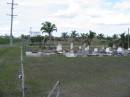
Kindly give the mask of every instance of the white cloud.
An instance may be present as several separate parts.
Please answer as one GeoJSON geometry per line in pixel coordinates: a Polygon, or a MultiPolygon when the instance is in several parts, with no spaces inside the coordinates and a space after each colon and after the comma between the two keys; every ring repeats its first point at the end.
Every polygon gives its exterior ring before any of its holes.
{"type": "MultiPolygon", "coordinates": [[[[117,27],[122,28],[122,30],[129,24],[130,24],[130,11],[127,12],[119,10],[126,10],[130,8],[130,1],[128,0],[122,0],[122,2],[117,1],[116,3],[110,2],[106,2],[106,0],[18,0],[16,1],[20,4],[19,5],[15,10],[17,10],[14,12],[18,14],[18,17],[15,18],[15,21],[17,21],[17,24],[14,25],[14,32],[21,32],[28,33],[30,25],[33,29],[39,31],[42,22],[47,21],[51,21],[51,22],[56,24],[58,28],[58,32],[60,32],[56,35],[59,35],[59,33],[64,31],[64,30],[68,31],[68,29],[71,30],[75,29],[80,31],[83,32],[90,30],[96,30],[100,32],[102,31],[105,32],[103,29],[105,29],[107,34],[111,28],[111,31],[109,32],[116,32],[115,29],[118,30],[117,27]],[[108,29],[106,30],[107,27],[106,27],[108,24],[110,29],[108,29]],[[111,7],[112,3],[115,6],[111,7]],[[121,25],[125,25],[122,27],[121,26],[121,25]]],[[[10,27],[9,22],[7,26],[6,24],[6,27],[10,27]]],[[[10,10],[9,7],[8,10],[10,10]]]]}
{"type": "Polygon", "coordinates": [[[124,0],[115,4],[114,8],[122,10],[128,10],[130,7],[130,0],[124,0]]]}

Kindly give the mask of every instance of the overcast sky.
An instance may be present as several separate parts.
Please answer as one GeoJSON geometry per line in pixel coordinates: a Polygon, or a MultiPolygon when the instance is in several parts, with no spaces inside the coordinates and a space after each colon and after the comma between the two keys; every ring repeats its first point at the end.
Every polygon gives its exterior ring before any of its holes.
{"type": "MultiPolygon", "coordinates": [[[[94,31],[97,33],[103,33],[106,35],[111,35],[115,33],[117,34],[122,33],[127,30],[128,27],[130,27],[130,0],[13,0],[19,5],[15,7],[14,13],[18,15],[14,20],[14,24],[13,35],[18,36],[21,34],[28,34],[29,32],[30,27],[32,27],[32,31],[40,31],[41,25],[42,22],[49,21],[55,24],[56,24],[57,28],[58,28],[58,32],[54,32],[53,35],[58,36],[63,32],[69,32],[69,34],[72,30],[76,30],[79,33],[86,33],[90,30],[94,31]]],[[[0,0],[0,34],[9,34],[10,28],[10,17],[5,14],[11,13],[10,12],[10,6],[6,4],[8,3],[6,2],[11,2],[11,0],[0,0]]]]}

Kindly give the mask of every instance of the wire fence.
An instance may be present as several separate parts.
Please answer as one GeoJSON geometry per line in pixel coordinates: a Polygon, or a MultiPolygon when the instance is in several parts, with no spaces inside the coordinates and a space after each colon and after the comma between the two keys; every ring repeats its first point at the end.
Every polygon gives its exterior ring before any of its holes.
{"type": "Polygon", "coordinates": [[[55,85],[54,85],[52,89],[49,93],[47,97],[61,97],[61,86],[59,81],[57,81],[55,85]]]}

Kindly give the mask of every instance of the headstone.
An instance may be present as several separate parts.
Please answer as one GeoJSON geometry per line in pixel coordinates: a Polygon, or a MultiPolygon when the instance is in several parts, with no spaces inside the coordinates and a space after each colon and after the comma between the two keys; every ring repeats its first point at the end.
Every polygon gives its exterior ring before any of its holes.
{"type": "Polygon", "coordinates": [[[116,45],[114,43],[112,48],[115,49],[116,47],[116,45]]]}
{"type": "Polygon", "coordinates": [[[58,43],[56,50],[57,52],[61,52],[62,50],[62,44],[58,43]]]}
{"type": "Polygon", "coordinates": [[[42,52],[34,52],[36,53],[28,51],[26,52],[26,56],[31,57],[38,57],[42,56],[42,52]]]}
{"type": "Polygon", "coordinates": [[[130,54],[130,48],[128,48],[128,54],[130,54]]]}
{"type": "Polygon", "coordinates": [[[65,53],[65,56],[68,57],[76,57],[78,55],[75,54],[73,49],[74,47],[73,43],[71,43],[70,46],[70,52],[65,53]]]}
{"type": "Polygon", "coordinates": [[[73,50],[74,47],[73,42],[70,44],[70,50],[73,50]]]}
{"type": "Polygon", "coordinates": [[[94,52],[98,52],[98,48],[94,48],[94,52]]]}
{"type": "Polygon", "coordinates": [[[89,47],[88,45],[85,49],[85,51],[89,51],[89,47]]]}
{"type": "Polygon", "coordinates": [[[107,48],[106,48],[105,52],[108,53],[112,53],[112,52],[109,47],[107,48]]]}
{"type": "Polygon", "coordinates": [[[120,47],[118,47],[117,52],[118,53],[124,54],[122,53],[124,53],[124,49],[120,47]]]}
{"type": "Polygon", "coordinates": [[[86,43],[84,43],[82,47],[85,51],[86,45],[86,43]]]}
{"type": "Polygon", "coordinates": [[[66,55],[64,56],[69,57],[76,57],[77,55],[73,52],[68,52],[64,54],[66,55]]]}

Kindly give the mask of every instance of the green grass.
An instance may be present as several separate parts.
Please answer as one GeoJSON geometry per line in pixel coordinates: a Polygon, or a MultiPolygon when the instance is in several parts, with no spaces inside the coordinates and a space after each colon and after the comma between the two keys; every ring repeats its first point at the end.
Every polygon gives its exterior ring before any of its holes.
{"type": "MultiPolygon", "coordinates": [[[[61,82],[62,90],[62,97],[130,97],[130,93],[129,95],[130,89],[130,57],[92,57],[80,58],[82,57],[74,58],[66,58],[63,56],[59,55],[55,56],[56,55],[48,57],[32,58],[25,57],[24,64],[25,70],[26,88],[26,97],[47,97],[48,92],[50,91],[52,87],[58,80],[61,82]]],[[[20,86],[20,80],[18,79],[17,78],[19,70],[20,58],[20,49],[18,48],[5,48],[0,49],[0,97],[21,97],[20,86]]]]}
{"type": "Polygon", "coordinates": [[[19,49],[17,48],[1,48],[0,51],[0,97],[17,97],[15,96],[20,94],[18,88],[19,90],[18,86],[19,88],[19,83],[18,78],[17,80],[19,65],[18,67],[19,63],[19,58],[20,58],[19,56],[20,52],[19,54],[19,49]]]}

